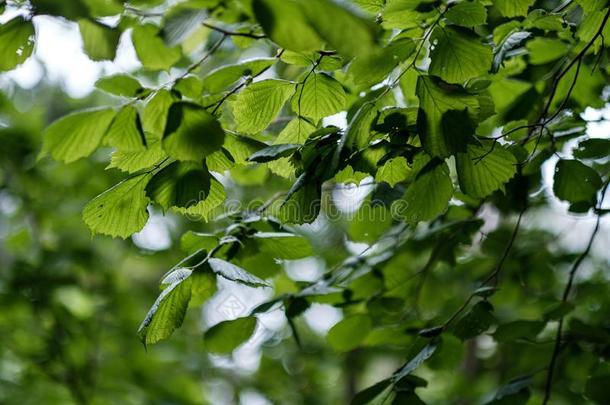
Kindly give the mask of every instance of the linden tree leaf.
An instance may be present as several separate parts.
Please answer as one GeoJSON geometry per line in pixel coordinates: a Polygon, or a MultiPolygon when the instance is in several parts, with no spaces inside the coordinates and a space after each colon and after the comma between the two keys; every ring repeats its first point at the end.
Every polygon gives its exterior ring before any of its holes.
{"type": "Polygon", "coordinates": [[[292,108],[298,115],[312,119],[314,122],[318,122],[321,118],[337,113],[345,108],[346,98],[345,92],[341,84],[333,78],[323,73],[315,73],[308,76],[304,84],[297,85],[295,93],[292,99],[292,108]]]}
{"type": "Polygon", "coordinates": [[[429,68],[429,73],[439,77],[449,83],[463,83],[468,80],[484,75],[490,70],[492,61],[492,48],[482,43],[479,38],[470,32],[465,30],[460,30],[450,27],[442,27],[438,26],[433,32],[431,36],[431,41],[434,45],[430,54],[431,60],[429,68]]]}
{"type": "Polygon", "coordinates": [[[33,52],[34,46],[34,37],[35,33],[34,26],[31,21],[27,21],[23,17],[18,16],[1,25],[0,26],[0,71],[7,71],[13,69],[27,60],[33,52]]]}
{"type": "Polygon", "coordinates": [[[150,174],[140,174],[126,179],[93,199],[85,207],[82,215],[84,221],[93,233],[97,233],[125,239],[134,233],[140,231],[146,223],[149,215],[147,209],[149,199],[146,195],[145,188],[150,178],[150,174]]]}
{"type": "Polygon", "coordinates": [[[257,325],[257,320],[255,316],[250,316],[221,322],[213,326],[205,332],[204,337],[205,348],[210,352],[217,354],[228,354],[247,341],[254,332],[257,325]]]}
{"type": "Polygon", "coordinates": [[[492,141],[485,141],[480,145],[469,144],[465,153],[458,153],[456,157],[456,164],[461,191],[473,197],[483,198],[489,195],[498,189],[503,190],[503,185],[515,175],[517,161],[513,154],[504,148],[503,146],[492,141]]]}
{"type": "Polygon", "coordinates": [[[171,105],[168,112],[167,121],[163,138],[163,147],[167,151],[168,155],[176,159],[186,161],[200,161],[207,156],[220,149],[224,143],[225,135],[220,123],[206,110],[202,107],[196,104],[187,102],[178,102],[171,105]]]}
{"type": "Polygon", "coordinates": [[[253,134],[264,130],[278,114],[284,104],[294,92],[294,85],[290,82],[270,79],[254,83],[245,88],[235,99],[231,104],[232,109],[237,125],[237,130],[241,132],[253,134]]]}
{"type": "Polygon", "coordinates": [[[100,144],[109,126],[116,115],[114,110],[109,108],[82,111],[69,114],[55,121],[44,131],[42,153],[48,153],[55,159],[68,163],[83,157],[89,156],[100,144]]]}

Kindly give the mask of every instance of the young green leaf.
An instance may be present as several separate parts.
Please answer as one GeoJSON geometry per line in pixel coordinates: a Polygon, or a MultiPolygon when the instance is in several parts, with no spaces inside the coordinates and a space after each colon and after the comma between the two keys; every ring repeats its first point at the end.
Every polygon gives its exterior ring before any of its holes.
{"type": "Polygon", "coordinates": [[[138,80],[126,74],[118,74],[101,78],[94,84],[97,88],[110,94],[127,97],[135,97],[143,90],[142,86],[138,80]]]}
{"type": "Polygon", "coordinates": [[[393,70],[398,65],[406,61],[416,48],[414,41],[409,38],[400,38],[389,43],[388,45],[377,52],[365,57],[361,57],[355,58],[349,66],[348,74],[352,81],[360,88],[367,88],[384,80],[393,70]]]}
{"type": "Polygon", "coordinates": [[[460,188],[464,193],[477,198],[483,198],[489,195],[498,189],[503,190],[503,185],[515,175],[517,161],[513,154],[506,150],[503,146],[492,141],[485,141],[478,145],[468,144],[466,153],[458,153],[456,157],[456,163],[460,188]]]}
{"type": "Polygon", "coordinates": [[[530,8],[536,0],[495,0],[494,5],[500,12],[503,16],[508,17],[526,16],[529,8],[530,8]]]}
{"type": "Polygon", "coordinates": [[[455,143],[451,138],[456,134],[443,126],[443,115],[451,110],[462,111],[466,110],[469,116],[474,122],[478,122],[478,116],[480,112],[479,102],[477,96],[466,93],[460,88],[448,88],[440,83],[435,81],[432,77],[420,76],[417,82],[416,92],[420,102],[420,109],[417,123],[422,143],[427,152],[432,156],[447,157],[455,153],[455,143]]]}
{"type": "Polygon", "coordinates": [[[156,26],[150,23],[142,24],[133,28],[132,37],[133,44],[135,48],[137,56],[145,68],[152,70],[169,70],[181,57],[181,52],[179,47],[167,47],[161,35],[160,29],[156,26]]]}
{"type": "Polygon", "coordinates": [[[465,1],[455,4],[444,14],[448,21],[456,25],[472,28],[473,27],[485,24],[487,17],[487,11],[484,5],[478,1],[465,1]]]}
{"type": "Polygon", "coordinates": [[[178,102],[171,105],[167,117],[167,121],[163,138],[163,147],[167,151],[168,155],[178,160],[200,162],[207,156],[220,149],[224,143],[225,135],[220,123],[206,110],[197,104],[185,102],[178,102]]]}
{"type": "Polygon", "coordinates": [[[243,269],[227,261],[216,258],[208,258],[208,263],[214,273],[228,280],[232,281],[252,287],[267,287],[270,285],[263,280],[255,276],[243,269]]]}
{"type": "Polygon", "coordinates": [[[269,38],[283,48],[296,51],[310,51],[322,49],[323,42],[309,23],[303,9],[297,1],[289,0],[254,0],[252,3],[253,10],[256,18],[269,38]]]}
{"type": "Polygon", "coordinates": [[[83,41],[84,52],[94,61],[110,60],[114,60],[121,33],[117,28],[112,28],[96,21],[83,19],[78,22],[79,27],[83,41]]]}
{"type": "Polygon", "coordinates": [[[35,33],[34,26],[31,21],[27,21],[23,17],[18,16],[0,25],[0,71],[7,71],[13,69],[27,60],[33,52],[34,46],[34,37],[35,33]]]}
{"type": "Polygon", "coordinates": [[[375,182],[385,182],[394,187],[398,183],[406,180],[411,170],[405,157],[400,156],[395,158],[390,159],[384,163],[385,164],[378,169],[375,178],[375,182]]]}
{"type": "Polygon", "coordinates": [[[408,187],[402,199],[396,202],[396,214],[408,222],[415,223],[433,219],[444,212],[453,194],[453,186],[449,174],[449,170],[446,163],[438,160],[427,162],[418,173],[414,180],[408,187]]]}
{"type": "Polygon", "coordinates": [[[138,334],[145,346],[157,343],[162,340],[169,338],[175,329],[179,328],[182,324],[191,299],[192,291],[192,279],[193,271],[186,269],[180,268],[175,270],[165,277],[162,283],[166,286],[150,309],[138,330],[138,334]]]}
{"type": "Polygon", "coordinates": [[[597,171],[577,160],[566,160],[562,159],[557,162],[555,169],[553,188],[555,196],[562,200],[572,203],[594,202],[598,191],[601,187],[602,181],[597,171]]]}
{"type": "Polygon", "coordinates": [[[273,161],[284,157],[292,155],[301,145],[295,144],[279,144],[275,145],[272,145],[258,151],[248,157],[247,160],[253,162],[261,163],[273,161]]]}
{"type": "Polygon", "coordinates": [[[297,85],[295,93],[292,98],[292,108],[298,116],[310,118],[313,122],[317,122],[322,118],[337,113],[345,108],[346,98],[345,92],[341,84],[333,78],[323,73],[315,73],[308,76],[304,84],[297,85]]]}
{"type": "Polygon", "coordinates": [[[431,61],[428,72],[432,75],[438,76],[448,83],[456,83],[460,84],[472,79],[486,74],[491,69],[492,55],[492,50],[490,46],[481,43],[480,38],[469,31],[465,30],[460,30],[450,27],[442,27],[438,26],[433,32],[431,36],[431,41],[434,45],[430,55],[431,61]]]}
{"type": "Polygon", "coordinates": [[[84,221],[93,233],[97,233],[125,239],[134,233],[140,231],[146,223],[149,215],[147,209],[149,200],[145,192],[145,188],[150,178],[150,174],[141,174],[126,179],[93,199],[85,207],[82,215],[84,221]]]}
{"type": "Polygon", "coordinates": [[[204,340],[205,348],[210,352],[216,354],[228,354],[247,341],[255,331],[257,324],[257,318],[252,316],[221,322],[215,325],[206,331],[204,335],[204,340]]]}
{"type": "Polygon", "coordinates": [[[357,348],[366,337],[372,328],[372,320],[368,315],[358,314],[344,319],[332,327],[329,331],[327,337],[328,344],[337,352],[345,352],[357,348]]]}
{"type": "Polygon", "coordinates": [[[226,197],[223,186],[200,164],[189,162],[174,162],[155,174],[146,188],[147,195],[166,211],[171,208],[178,212],[192,216],[199,216],[206,220],[210,217],[213,210],[223,203],[226,197]]]}
{"type": "Polygon", "coordinates": [[[141,122],[137,109],[132,105],[126,105],[117,113],[108,129],[104,139],[105,144],[112,146],[120,150],[127,151],[142,151],[146,149],[146,141],[141,122]]]}
{"type": "Polygon", "coordinates": [[[109,108],[102,109],[90,110],[72,113],[61,118],[52,123],[44,132],[43,137],[43,153],[49,153],[55,159],[68,163],[83,157],[89,156],[100,144],[109,126],[116,115],[114,110],[109,108]]]}
{"type": "Polygon", "coordinates": [[[377,36],[378,32],[375,25],[369,20],[362,18],[336,3],[328,0],[297,0],[302,6],[310,23],[318,34],[331,48],[336,50],[342,55],[348,58],[352,58],[356,56],[366,57],[379,49],[377,45],[378,40],[377,36]]]}
{"type": "Polygon", "coordinates": [[[238,131],[252,134],[257,133],[265,129],[278,114],[284,104],[294,92],[294,86],[291,82],[270,79],[251,84],[242,91],[231,104],[238,131]]]}
{"type": "Polygon", "coordinates": [[[261,252],[275,259],[286,260],[294,260],[299,259],[313,255],[313,251],[310,243],[305,237],[289,233],[281,232],[258,232],[253,235],[261,252]]]}
{"type": "Polygon", "coordinates": [[[244,61],[237,64],[222,66],[212,71],[203,78],[203,87],[211,93],[216,93],[226,89],[228,87],[238,81],[240,78],[248,76],[255,76],[268,69],[277,61],[277,58],[261,58],[244,61]]]}
{"type": "Polygon", "coordinates": [[[147,148],[140,150],[128,150],[130,151],[118,150],[111,155],[111,161],[107,168],[116,168],[120,170],[131,174],[151,167],[163,159],[167,157],[167,155],[161,146],[161,142],[156,140],[149,140],[147,142],[147,148]]]}

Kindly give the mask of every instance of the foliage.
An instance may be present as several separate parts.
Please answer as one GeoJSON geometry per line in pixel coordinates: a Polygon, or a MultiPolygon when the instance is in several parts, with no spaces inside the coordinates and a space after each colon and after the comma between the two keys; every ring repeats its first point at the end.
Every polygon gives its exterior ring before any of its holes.
{"type": "MultiPolygon", "coordinates": [[[[153,212],[181,215],[183,258],[167,266],[158,294],[137,332],[149,352],[184,324],[193,308],[212,301],[227,283],[264,291],[267,300],[246,312],[206,327],[197,351],[229,355],[254,338],[264,316],[281,309],[288,333],[276,331],[265,337],[259,373],[247,383],[274,401],[290,403],[454,403],[549,403],[606,403],[608,398],[598,387],[608,380],[607,358],[609,353],[607,263],[589,255],[606,213],[602,201],[610,180],[609,142],[587,136],[583,111],[604,106],[609,74],[610,4],[607,0],[458,0],[381,0],[361,1],[303,0],[69,1],[32,0],[8,2],[19,14],[0,25],[0,71],[10,71],[26,61],[36,46],[35,19],[47,15],[78,23],[84,51],[93,61],[114,60],[120,40],[129,37],[142,66],[141,71],[104,77],[97,82],[98,98],[53,121],[38,140],[35,124],[23,130],[18,127],[28,120],[3,99],[3,186],[23,199],[23,217],[35,216],[26,233],[28,254],[13,250],[12,267],[25,267],[24,277],[44,277],[56,266],[72,281],[50,279],[63,285],[52,298],[43,291],[30,292],[45,317],[51,316],[37,347],[0,352],[2,356],[23,356],[39,363],[37,371],[65,384],[75,402],[88,403],[93,396],[84,353],[73,359],[36,360],[39,350],[48,354],[59,343],[58,356],[71,356],[53,327],[87,317],[85,339],[99,339],[96,304],[87,302],[80,283],[96,277],[83,269],[92,265],[108,277],[99,284],[112,291],[101,300],[132,293],[108,287],[118,275],[108,271],[118,256],[102,247],[111,246],[131,255],[129,245],[95,236],[87,254],[72,272],[61,261],[82,247],[45,242],[40,216],[53,219],[38,193],[51,193],[54,204],[83,206],[82,219],[91,232],[126,239],[144,228],[153,212]],[[573,214],[592,215],[596,223],[583,248],[570,255],[549,233],[536,228],[534,218],[558,200],[573,214]],[[343,317],[321,342],[302,320],[312,307],[324,304],[343,310],[343,317]],[[348,388],[347,393],[329,392],[318,382],[310,382],[319,395],[290,380],[292,373],[323,379],[325,363],[340,367],[348,388]],[[283,270],[312,256],[325,263],[325,271],[316,280],[296,281],[283,270]],[[76,195],[57,195],[53,187],[67,188],[40,166],[49,165],[79,191],[76,195]],[[298,365],[281,365],[277,343],[298,365]],[[110,163],[111,175],[81,158],[110,163]],[[356,189],[350,212],[340,194],[356,189]],[[552,191],[543,174],[548,165],[554,169],[552,191]],[[500,226],[490,225],[489,211],[500,217],[500,226]],[[380,371],[369,371],[383,358],[390,359],[380,371]],[[28,161],[41,143],[37,164],[28,161]],[[54,166],[46,157],[71,165],[54,166]]],[[[20,287],[20,275],[11,273],[0,284],[4,301],[34,320],[36,312],[10,290],[20,287]]],[[[73,222],[59,237],[69,240],[73,222]]],[[[138,290],[137,280],[129,280],[129,291],[138,290]]],[[[175,378],[169,366],[162,373],[175,378]]]]}

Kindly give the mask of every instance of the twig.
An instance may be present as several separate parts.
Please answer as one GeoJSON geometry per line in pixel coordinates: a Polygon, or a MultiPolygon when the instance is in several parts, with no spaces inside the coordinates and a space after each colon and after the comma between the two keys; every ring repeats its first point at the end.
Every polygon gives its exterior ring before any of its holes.
{"type": "MultiPolygon", "coordinates": [[[[601,213],[598,212],[595,225],[585,249],[578,257],[574,263],[570,271],[567,284],[566,285],[562,297],[562,303],[566,303],[568,301],[570,293],[572,289],[575,276],[581,264],[589,254],[595,239],[600,229],[601,217],[601,213]]],[[[544,396],[542,404],[545,405],[549,402],[552,391],[553,376],[556,363],[561,350],[561,344],[564,321],[563,315],[559,320],[551,359],[549,363],[545,385],[544,396]]],[[[598,211],[601,210],[602,205],[609,183],[607,181],[601,192],[601,197],[598,206],[598,211]]]]}
{"type": "Polygon", "coordinates": [[[267,37],[263,34],[257,34],[250,32],[230,31],[217,26],[215,26],[206,22],[202,22],[202,25],[208,28],[221,33],[227,36],[237,36],[246,37],[254,39],[262,39],[267,37]]]}

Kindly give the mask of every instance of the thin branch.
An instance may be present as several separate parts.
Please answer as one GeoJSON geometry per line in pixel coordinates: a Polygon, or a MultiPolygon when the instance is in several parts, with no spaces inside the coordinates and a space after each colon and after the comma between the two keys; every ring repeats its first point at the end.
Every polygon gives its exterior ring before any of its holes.
{"type": "Polygon", "coordinates": [[[262,39],[267,37],[263,34],[257,34],[250,32],[246,32],[232,31],[210,24],[206,22],[202,22],[202,25],[208,28],[223,34],[227,36],[238,36],[250,38],[255,39],[262,39]]]}
{"type": "Polygon", "coordinates": [[[482,285],[485,286],[492,282],[496,287],[498,280],[499,276],[505,262],[513,246],[516,239],[518,233],[520,229],[522,218],[526,209],[524,205],[524,208],[520,212],[517,221],[510,238],[501,257],[496,266],[490,275],[483,281],[482,285]]]}
{"type": "MultiPolygon", "coordinates": [[[[574,263],[570,271],[567,284],[566,285],[562,297],[562,303],[566,303],[568,301],[573,285],[576,274],[585,258],[589,255],[591,249],[600,228],[601,218],[601,213],[598,212],[595,225],[585,249],[578,257],[574,263]]],[[[545,405],[550,401],[552,390],[553,376],[557,360],[561,350],[561,344],[564,321],[563,315],[559,320],[558,328],[556,334],[552,356],[548,366],[546,382],[545,383],[544,396],[542,404],[545,405]]],[[[607,182],[601,192],[600,201],[598,205],[598,211],[601,210],[602,205],[608,186],[610,182],[607,182]]]]}

